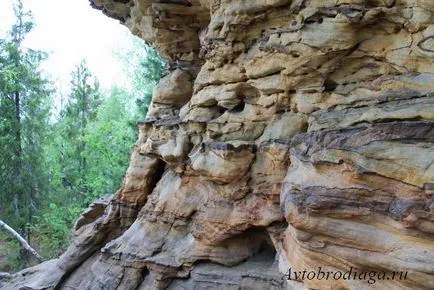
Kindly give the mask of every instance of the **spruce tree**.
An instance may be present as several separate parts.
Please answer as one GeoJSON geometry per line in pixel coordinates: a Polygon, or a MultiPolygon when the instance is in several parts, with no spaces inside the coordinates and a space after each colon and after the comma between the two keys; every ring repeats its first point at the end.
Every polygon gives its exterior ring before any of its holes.
{"type": "MultiPolygon", "coordinates": [[[[43,147],[45,139],[45,132],[49,122],[50,84],[47,79],[42,76],[40,66],[42,61],[47,57],[45,53],[26,48],[22,45],[24,40],[33,27],[33,20],[30,12],[24,10],[23,3],[19,0],[14,4],[14,9],[16,21],[6,38],[0,41],[0,193],[0,217],[6,220],[23,234],[27,225],[31,225],[33,216],[38,212],[41,198],[47,184],[47,175],[44,169],[44,158],[43,147]]],[[[28,241],[30,232],[28,229],[27,234],[28,241]]]]}
{"type": "Polygon", "coordinates": [[[68,102],[62,111],[59,123],[62,137],[61,155],[61,162],[63,165],[63,185],[78,194],[79,199],[83,199],[87,191],[85,183],[83,182],[85,173],[88,167],[87,157],[84,154],[86,147],[85,138],[87,125],[95,120],[98,108],[101,103],[101,99],[98,82],[91,74],[85,61],[82,61],[71,74],[71,91],[68,98],[68,102]]]}

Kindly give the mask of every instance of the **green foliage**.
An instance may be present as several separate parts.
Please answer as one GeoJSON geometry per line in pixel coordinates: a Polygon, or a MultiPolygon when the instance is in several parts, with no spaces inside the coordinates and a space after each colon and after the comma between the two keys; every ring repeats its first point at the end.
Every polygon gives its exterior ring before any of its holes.
{"type": "Polygon", "coordinates": [[[25,266],[25,262],[22,258],[22,249],[18,241],[4,232],[0,232],[0,241],[1,251],[0,253],[6,257],[6,259],[3,258],[3,261],[0,260],[2,268],[0,271],[15,271],[20,269],[25,266]]]}
{"type": "Polygon", "coordinates": [[[73,224],[83,210],[74,200],[72,204],[54,203],[50,203],[36,223],[33,229],[38,238],[37,240],[39,252],[42,256],[52,258],[58,256],[66,249],[70,242],[70,232],[73,224]]]}
{"type": "Polygon", "coordinates": [[[146,117],[147,112],[152,99],[152,93],[155,86],[157,84],[163,73],[166,65],[155,49],[146,44],[140,39],[133,37],[133,47],[131,50],[122,53],[121,60],[124,64],[125,69],[131,81],[132,91],[135,97],[138,117],[142,119],[146,117]]]}
{"type": "Polygon", "coordinates": [[[71,74],[71,92],[68,99],[68,102],[61,112],[60,117],[56,126],[56,135],[60,136],[56,145],[60,154],[57,154],[57,161],[61,166],[61,175],[63,187],[69,191],[74,192],[79,194],[78,198],[83,200],[86,194],[87,190],[84,180],[89,165],[84,153],[87,145],[84,139],[88,125],[95,120],[98,108],[101,103],[101,98],[99,88],[98,81],[92,77],[86,64],[83,60],[71,74]]]}
{"type": "Polygon", "coordinates": [[[100,108],[95,121],[88,126],[83,140],[86,144],[86,148],[81,155],[87,160],[89,165],[83,179],[88,189],[88,195],[86,199],[88,203],[106,194],[112,193],[121,186],[122,178],[125,173],[130,153],[130,148],[134,142],[135,138],[135,132],[129,125],[130,117],[126,108],[129,95],[126,91],[119,88],[114,87],[111,91],[109,96],[100,108]]]}
{"type": "Polygon", "coordinates": [[[135,140],[135,133],[129,124],[131,120],[131,114],[127,111],[128,101],[131,97],[124,89],[114,87],[107,93],[101,93],[85,64],[81,63],[72,74],[71,91],[68,101],[56,122],[50,126],[50,141],[45,148],[46,156],[46,168],[48,168],[50,178],[49,185],[41,211],[32,228],[35,242],[42,255],[46,257],[55,257],[65,250],[70,241],[70,230],[81,212],[92,202],[103,195],[114,193],[122,185],[122,178],[126,170],[130,153],[130,149],[135,140]]]}
{"type": "MultiPolygon", "coordinates": [[[[30,13],[24,11],[22,3],[18,0],[15,6],[16,22],[7,39],[0,39],[0,218],[17,230],[44,258],[52,258],[57,256],[69,246],[71,228],[81,212],[94,200],[104,195],[114,193],[122,184],[122,179],[127,169],[131,148],[136,138],[134,120],[146,116],[152,95],[152,91],[163,71],[165,65],[155,50],[136,40],[134,47],[124,59],[131,82],[130,89],[114,87],[107,92],[101,91],[97,80],[93,78],[85,62],[80,63],[71,74],[70,92],[67,101],[56,120],[50,120],[50,110],[53,106],[52,94],[53,90],[49,81],[41,75],[40,64],[47,57],[45,53],[24,48],[21,44],[27,34],[31,31],[33,24],[30,13]]],[[[0,243],[5,244],[10,268],[15,270],[27,265],[27,257],[16,240],[0,232],[0,243]]]]}
{"type": "Polygon", "coordinates": [[[0,216],[24,235],[26,231],[26,224],[32,223],[33,215],[38,211],[39,203],[48,183],[44,163],[43,145],[46,139],[46,128],[48,124],[50,97],[51,91],[49,82],[41,76],[40,67],[41,61],[46,57],[45,53],[23,48],[21,44],[27,34],[33,26],[30,12],[24,11],[21,1],[17,1],[15,8],[16,22],[13,26],[8,38],[0,41],[0,158],[1,162],[0,169],[0,216]]]}
{"type": "Polygon", "coordinates": [[[5,251],[7,258],[8,256],[7,263],[12,271],[21,269],[25,265],[25,261],[22,258],[22,249],[18,241],[11,239],[9,240],[8,240],[5,246],[5,251]]]}

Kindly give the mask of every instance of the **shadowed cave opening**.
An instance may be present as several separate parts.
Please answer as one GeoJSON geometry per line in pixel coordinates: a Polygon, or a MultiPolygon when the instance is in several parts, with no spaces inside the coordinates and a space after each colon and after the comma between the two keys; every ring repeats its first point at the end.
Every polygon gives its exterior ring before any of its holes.
{"type": "Polygon", "coordinates": [[[246,242],[244,246],[256,248],[253,254],[249,257],[232,266],[222,265],[209,261],[199,261],[195,263],[187,279],[174,279],[167,289],[216,289],[216,284],[222,289],[281,289],[282,285],[282,281],[278,269],[278,264],[276,258],[276,251],[265,227],[254,227],[228,240],[235,240],[240,236],[247,236],[252,239],[250,243],[246,242]]]}

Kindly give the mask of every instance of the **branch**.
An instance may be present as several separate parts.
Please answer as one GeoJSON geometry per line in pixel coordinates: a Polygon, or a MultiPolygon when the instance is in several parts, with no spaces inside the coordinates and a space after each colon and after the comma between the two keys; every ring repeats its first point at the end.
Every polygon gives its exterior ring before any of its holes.
{"type": "Polygon", "coordinates": [[[21,244],[25,249],[33,255],[41,262],[44,260],[28,243],[23,237],[19,235],[16,231],[1,220],[0,221],[0,228],[2,227],[14,236],[21,244]]]}

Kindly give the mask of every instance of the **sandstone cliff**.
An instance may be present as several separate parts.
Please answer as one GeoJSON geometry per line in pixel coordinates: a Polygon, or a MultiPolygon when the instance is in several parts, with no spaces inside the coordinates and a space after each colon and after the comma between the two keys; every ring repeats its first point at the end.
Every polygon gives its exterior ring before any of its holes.
{"type": "Polygon", "coordinates": [[[92,0],[93,7],[122,22],[135,34],[156,46],[168,63],[168,71],[154,91],[152,108],[146,121],[140,124],[140,135],[133,152],[123,187],[111,198],[95,202],[75,225],[73,245],[59,258],[25,270],[2,282],[5,289],[18,289],[25,286],[35,289],[237,289],[434,289],[434,0],[92,0]],[[372,284],[356,279],[288,280],[282,275],[290,269],[300,271],[319,268],[344,272],[352,267],[361,271],[408,271],[407,279],[380,280],[372,284]]]}

